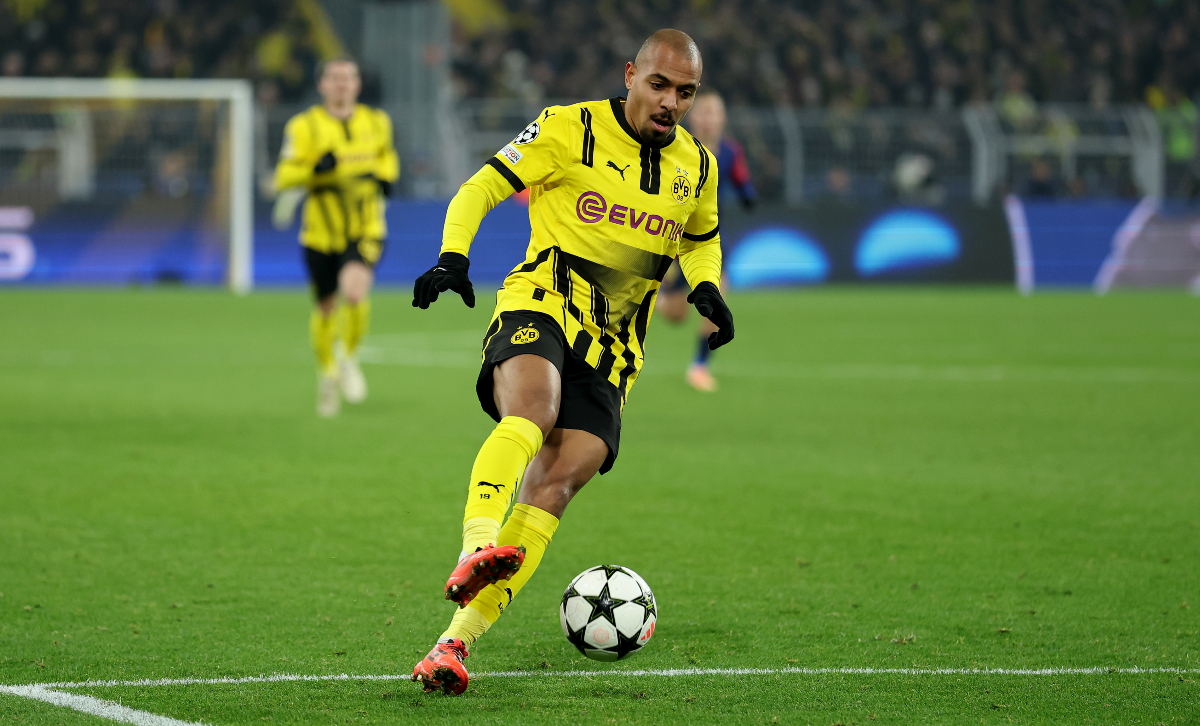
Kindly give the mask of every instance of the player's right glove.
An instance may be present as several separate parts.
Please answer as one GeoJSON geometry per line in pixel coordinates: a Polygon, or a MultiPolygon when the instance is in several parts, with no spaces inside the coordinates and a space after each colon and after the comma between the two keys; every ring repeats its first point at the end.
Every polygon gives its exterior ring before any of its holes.
{"type": "Polygon", "coordinates": [[[438,299],[440,293],[450,290],[459,294],[467,306],[473,308],[475,304],[473,286],[468,277],[469,259],[462,254],[451,252],[444,252],[439,257],[437,265],[417,278],[414,285],[414,293],[413,306],[425,309],[438,299]]]}
{"type": "Polygon", "coordinates": [[[713,283],[706,281],[696,286],[687,299],[687,303],[692,303],[700,314],[716,325],[720,329],[709,336],[709,349],[714,350],[734,339],[734,328],[733,317],[718,289],[713,283]]]}
{"type": "Polygon", "coordinates": [[[323,173],[331,171],[337,166],[337,160],[332,152],[326,152],[314,167],[314,173],[323,173]]]}

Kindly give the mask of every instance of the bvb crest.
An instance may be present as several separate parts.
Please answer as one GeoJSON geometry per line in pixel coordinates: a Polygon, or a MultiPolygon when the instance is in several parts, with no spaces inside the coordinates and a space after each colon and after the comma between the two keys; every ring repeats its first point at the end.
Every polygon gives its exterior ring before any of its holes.
{"type": "Polygon", "coordinates": [[[532,323],[531,325],[519,327],[510,339],[513,344],[529,344],[539,339],[539,333],[534,327],[532,323]]]}

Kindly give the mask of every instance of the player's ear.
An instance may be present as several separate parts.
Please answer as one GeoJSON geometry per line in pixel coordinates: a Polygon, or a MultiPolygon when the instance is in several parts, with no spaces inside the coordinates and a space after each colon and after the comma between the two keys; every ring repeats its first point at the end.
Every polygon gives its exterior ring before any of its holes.
{"type": "Polygon", "coordinates": [[[627,90],[631,90],[633,77],[636,75],[636,67],[633,62],[627,62],[625,70],[625,83],[627,90]]]}

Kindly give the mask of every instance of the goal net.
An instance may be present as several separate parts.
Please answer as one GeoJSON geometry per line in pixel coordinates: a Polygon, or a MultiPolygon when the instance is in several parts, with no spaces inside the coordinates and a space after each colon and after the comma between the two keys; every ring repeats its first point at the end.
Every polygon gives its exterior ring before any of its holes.
{"type": "Polygon", "coordinates": [[[0,78],[0,281],[58,284],[152,284],[156,283],[227,284],[239,294],[252,289],[253,223],[253,120],[251,84],[240,80],[141,80],[0,78]]]}

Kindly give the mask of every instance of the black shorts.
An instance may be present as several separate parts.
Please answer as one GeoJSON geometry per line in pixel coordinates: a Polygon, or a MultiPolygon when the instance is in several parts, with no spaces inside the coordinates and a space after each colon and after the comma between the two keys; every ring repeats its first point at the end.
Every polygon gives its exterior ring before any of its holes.
{"type": "Polygon", "coordinates": [[[306,247],[302,247],[305,262],[316,299],[324,299],[336,293],[338,289],[338,277],[343,266],[349,262],[360,262],[373,270],[382,257],[385,245],[384,240],[363,239],[348,242],[345,250],[338,252],[322,252],[306,247]]]}
{"type": "Polygon", "coordinates": [[[582,430],[596,435],[607,445],[609,452],[599,471],[602,475],[611,469],[618,454],[621,426],[621,397],[618,388],[606,380],[568,345],[560,325],[551,316],[533,311],[502,312],[490,327],[484,340],[484,361],[477,383],[477,393],[482,409],[498,422],[501,418],[494,401],[493,386],[493,369],[503,361],[521,354],[534,354],[549,360],[560,372],[562,386],[560,408],[555,428],[582,430]]]}
{"type": "Polygon", "coordinates": [[[677,259],[671,265],[661,284],[660,290],[665,294],[669,294],[690,293],[691,289],[677,259]]]}

